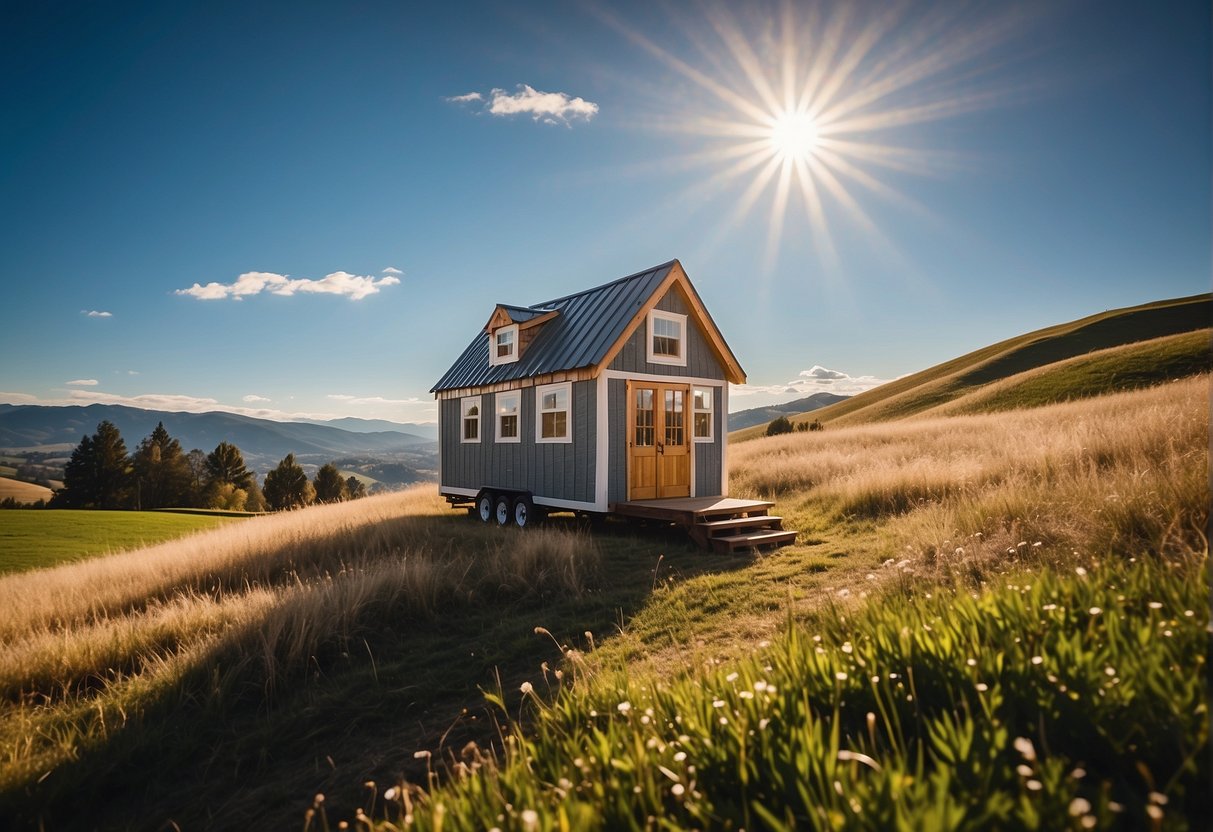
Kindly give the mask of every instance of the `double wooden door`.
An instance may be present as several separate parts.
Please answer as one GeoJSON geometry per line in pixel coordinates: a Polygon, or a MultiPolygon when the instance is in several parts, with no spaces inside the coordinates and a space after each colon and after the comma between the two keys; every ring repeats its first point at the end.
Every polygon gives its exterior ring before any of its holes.
{"type": "Polygon", "coordinates": [[[690,496],[691,439],[687,414],[690,406],[690,391],[688,385],[650,383],[630,380],[627,386],[628,408],[628,500],[659,499],[690,496]]]}

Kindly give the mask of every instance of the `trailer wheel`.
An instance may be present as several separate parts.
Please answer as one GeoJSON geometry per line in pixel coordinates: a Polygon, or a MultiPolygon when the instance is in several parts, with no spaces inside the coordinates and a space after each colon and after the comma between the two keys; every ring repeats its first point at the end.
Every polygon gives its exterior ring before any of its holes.
{"type": "Polygon", "coordinates": [[[513,502],[512,512],[513,522],[520,528],[526,528],[534,523],[539,521],[540,517],[534,506],[533,502],[528,495],[524,494],[516,498],[513,502]]]}
{"type": "Polygon", "coordinates": [[[511,498],[507,495],[503,494],[496,497],[494,509],[494,517],[498,526],[503,527],[510,525],[512,518],[512,511],[511,498]]]}
{"type": "Polygon", "coordinates": [[[476,515],[483,523],[488,523],[493,520],[494,508],[494,494],[487,490],[481,490],[476,499],[475,510],[476,515]]]}

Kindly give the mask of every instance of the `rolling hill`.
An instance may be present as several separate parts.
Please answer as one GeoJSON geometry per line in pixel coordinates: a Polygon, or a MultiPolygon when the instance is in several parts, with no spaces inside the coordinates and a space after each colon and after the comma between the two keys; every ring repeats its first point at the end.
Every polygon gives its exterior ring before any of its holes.
{"type": "Polygon", "coordinates": [[[785,403],[747,409],[728,414],[728,426],[730,430],[738,430],[760,424],[764,424],[782,415],[787,416],[811,412],[845,400],[850,397],[826,392],[821,392],[785,403]]]}
{"type": "MultiPolygon", "coordinates": [[[[1087,386],[1073,389],[1057,388],[1049,401],[1108,392],[1184,376],[1209,370],[1208,330],[1213,319],[1213,297],[1205,294],[1108,311],[1008,339],[905,377],[812,412],[812,418],[836,426],[885,421],[932,411],[984,387],[1090,354],[1177,335],[1204,332],[1202,347],[1200,335],[1162,349],[1163,354],[1178,348],[1182,354],[1155,366],[1136,366],[1132,381],[1119,375],[1117,362],[1130,359],[1131,351],[1101,357],[1105,363],[1087,379],[1087,386]]],[[[743,440],[762,435],[761,425],[732,433],[733,440],[743,440]]],[[[1002,399],[1002,406],[1019,406],[1012,397],[1002,399]]],[[[1036,389],[1052,384],[1036,379],[1036,389]]],[[[1056,369],[1075,372],[1073,364],[1056,369]]],[[[792,420],[807,421],[806,414],[792,420]]]]}
{"type": "Polygon", "coordinates": [[[0,404],[0,448],[33,450],[76,445],[83,436],[94,432],[99,421],[108,420],[117,425],[130,451],[162,421],[172,436],[179,440],[185,449],[200,448],[208,451],[224,440],[237,445],[247,458],[280,458],[288,453],[333,457],[373,453],[388,454],[422,448],[430,442],[426,438],[399,431],[354,432],[336,427],[298,422],[278,422],[222,412],[193,413],[146,410],[117,405],[57,406],[11,405],[0,404]]]}

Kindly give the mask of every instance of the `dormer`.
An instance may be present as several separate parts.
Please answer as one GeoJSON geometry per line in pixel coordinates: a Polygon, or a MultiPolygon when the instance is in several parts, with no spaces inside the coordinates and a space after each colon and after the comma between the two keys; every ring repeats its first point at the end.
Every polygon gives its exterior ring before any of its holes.
{"type": "Polygon", "coordinates": [[[508,364],[517,362],[537,330],[538,326],[555,317],[559,311],[527,308],[498,304],[485,327],[486,334],[489,340],[488,348],[489,365],[494,366],[508,364]]]}

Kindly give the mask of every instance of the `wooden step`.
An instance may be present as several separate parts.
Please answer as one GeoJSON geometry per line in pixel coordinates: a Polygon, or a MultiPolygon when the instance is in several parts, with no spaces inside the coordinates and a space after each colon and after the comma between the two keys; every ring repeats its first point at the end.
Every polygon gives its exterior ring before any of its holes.
{"type": "Polygon", "coordinates": [[[696,527],[702,529],[709,535],[714,536],[721,532],[745,528],[767,528],[775,530],[782,530],[782,518],[777,516],[759,516],[755,517],[739,517],[728,519],[710,521],[697,523],[696,527]]]}
{"type": "Polygon", "coordinates": [[[780,546],[794,542],[797,535],[797,531],[771,530],[761,530],[734,535],[715,537],[711,537],[711,543],[716,552],[725,553],[742,549],[757,548],[763,546],[780,546]]]}

